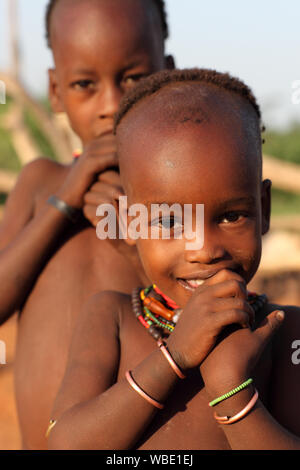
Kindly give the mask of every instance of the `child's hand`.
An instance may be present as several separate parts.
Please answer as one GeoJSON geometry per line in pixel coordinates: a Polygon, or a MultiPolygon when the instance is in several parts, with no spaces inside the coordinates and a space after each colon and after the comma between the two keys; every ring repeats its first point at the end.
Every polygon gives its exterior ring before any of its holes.
{"type": "Polygon", "coordinates": [[[109,204],[113,205],[124,193],[121,184],[120,177],[119,173],[115,170],[109,170],[99,174],[98,181],[94,183],[84,197],[84,201],[83,212],[86,218],[96,227],[100,219],[96,214],[97,207],[101,204],[109,204]]]}
{"type": "Polygon", "coordinates": [[[255,330],[247,329],[240,329],[230,334],[215,347],[201,365],[200,369],[202,377],[208,390],[217,395],[218,393],[223,394],[226,387],[229,389],[238,385],[250,377],[251,377],[254,367],[265,347],[282,323],[284,318],[284,314],[280,312],[278,316],[278,311],[272,311],[261,323],[255,330]]]}
{"type": "Polygon", "coordinates": [[[105,136],[89,143],[85,148],[83,153],[73,166],[68,175],[63,185],[57,193],[58,197],[71,206],[80,209],[84,206],[84,196],[90,189],[90,188],[97,179],[100,173],[118,165],[116,153],[116,145],[114,136],[105,136]]]}
{"type": "Polygon", "coordinates": [[[168,347],[174,359],[182,370],[193,368],[200,365],[213,348],[221,331],[227,326],[233,324],[237,324],[244,328],[248,328],[249,324],[253,322],[254,318],[254,313],[247,300],[247,291],[245,281],[237,274],[232,271],[223,269],[215,275],[207,280],[202,286],[198,287],[194,294],[186,305],[182,313],[174,331],[168,340],[168,347]]]}

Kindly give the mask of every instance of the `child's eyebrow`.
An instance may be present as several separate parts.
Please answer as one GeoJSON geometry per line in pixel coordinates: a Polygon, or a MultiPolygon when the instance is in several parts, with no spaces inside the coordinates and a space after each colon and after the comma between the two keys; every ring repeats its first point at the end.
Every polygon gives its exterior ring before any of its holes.
{"type": "MultiPolygon", "coordinates": [[[[237,204],[244,204],[251,205],[255,204],[256,200],[256,198],[252,196],[247,197],[233,198],[225,201],[221,201],[219,205],[219,207],[223,207],[224,208],[237,204]]],[[[145,205],[149,208],[153,205],[161,205],[165,204],[169,206],[171,206],[175,204],[177,204],[183,207],[185,203],[177,202],[179,201],[170,201],[145,201],[144,204],[145,205]]],[[[200,201],[199,204],[204,203],[206,203],[200,201]]]]}
{"type": "Polygon", "coordinates": [[[147,206],[147,208],[151,208],[152,205],[157,205],[161,206],[162,205],[166,205],[170,207],[175,204],[179,204],[178,205],[183,207],[184,205],[184,204],[177,201],[167,202],[169,201],[153,201],[149,202],[146,202],[143,204],[147,206]]]}
{"type": "Polygon", "coordinates": [[[143,55],[139,56],[138,54],[135,58],[129,61],[124,65],[123,70],[136,67],[142,65],[141,62],[142,59],[144,63],[145,62],[144,57],[143,55]]]}
{"type": "Polygon", "coordinates": [[[75,75],[95,75],[95,71],[90,69],[80,68],[75,68],[71,70],[71,73],[75,75]]]}
{"type": "Polygon", "coordinates": [[[219,207],[219,208],[223,209],[223,210],[235,205],[242,204],[248,205],[249,206],[253,206],[256,202],[256,198],[252,196],[248,196],[250,197],[246,197],[234,198],[229,200],[223,201],[225,202],[220,202],[219,207]]]}

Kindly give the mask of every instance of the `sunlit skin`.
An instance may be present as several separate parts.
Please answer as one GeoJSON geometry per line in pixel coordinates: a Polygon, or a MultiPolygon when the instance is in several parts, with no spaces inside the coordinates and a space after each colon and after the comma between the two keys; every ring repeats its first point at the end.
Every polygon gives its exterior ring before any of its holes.
{"type": "MultiPolygon", "coordinates": [[[[239,274],[247,284],[256,272],[261,257],[261,235],[267,231],[270,181],[261,181],[258,166],[261,156],[257,152],[257,145],[253,145],[252,130],[255,114],[250,105],[242,107],[238,114],[231,113],[232,96],[228,94],[225,111],[221,114],[214,104],[214,97],[208,98],[202,108],[203,113],[211,116],[201,124],[188,122],[183,125],[175,122],[170,128],[163,124],[164,115],[158,122],[159,111],[163,98],[166,104],[172,101],[172,87],[159,98],[146,99],[143,106],[150,102],[151,110],[144,125],[137,121],[134,112],[126,117],[126,125],[124,131],[120,125],[120,158],[125,187],[130,188],[128,192],[128,203],[142,203],[149,208],[149,230],[153,224],[161,227],[161,238],[169,222],[168,217],[151,221],[151,204],[171,204],[179,203],[183,209],[184,204],[192,204],[195,212],[196,204],[204,204],[205,217],[204,246],[201,250],[192,251],[185,249],[188,239],[176,240],[173,233],[179,234],[184,229],[174,217],[170,222],[175,226],[170,240],[137,240],[137,247],[145,270],[149,278],[180,305],[184,306],[194,290],[187,281],[198,279],[203,281],[216,274],[223,269],[229,269],[239,274]],[[250,119],[249,129],[241,126],[242,119],[249,113],[250,119]],[[127,137],[130,133],[135,136],[134,142],[127,137]],[[143,133],[143,138],[139,138],[141,129],[147,128],[143,133]],[[164,138],[161,137],[161,128],[164,128],[164,138]],[[151,135],[151,139],[146,139],[146,135],[151,135]]],[[[259,139],[259,127],[255,139],[259,139]]]]}
{"type": "MultiPolygon", "coordinates": [[[[129,203],[205,204],[205,243],[201,250],[185,251],[185,240],[126,240],[131,245],[136,243],[147,276],[184,309],[174,330],[166,340],[170,354],[188,378],[180,380],[159,350],[155,341],[133,314],[131,297],[114,292],[101,293],[91,298],[82,311],[74,335],[65,376],[51,415],[57,422],[50,435],[48,444],[50,449],[140,449],[144,450],[167,449],[300,449],[299,409],[298,402],[299,383],[288,356],[292,337],[299,328],[299,308],[284,306],[285,318],[283,323],[275,316],[279,306],[268,304],[253,318],[253,312],[247,301],[246,285],[257,270],[261,254],[261,236],[268,231],[270,206],[270,182],[261,178],[261,140],[257,116],[249,103],[235,95],[205,86],[175,84],[141,101],[123,118],[117,132],[120,171],[129,203]],[[260,398],[253,412],[235,424],[228,426],[217,425],[208,402],[245,381],[249,376],[254,377],[260,398]],[[159,411],[132,389],[124,377],[129,369],[138,385],[151,397],[166,406],[159,411]],[[201,287],[193,288],[195,280],[205,280],[201,287]],[[179,96],[183,88],[184,100],[179,96]],[[284,371],[284,385],[281,379],[284,371]]],[[[244,408],[255,392],[251,385],[217,406],[217,412],[222,416],[233,416],[244,408]]],[[[162,219],[152,222],[162,227],[171,221],[162,219]]]]}
{"type": "Polygon", "coordinates": [[[24,449],[46,449],[45,433],[51,416],[52,406],[65,370],[69,345],[75,322],[83,304],[92,294],[107,289],[129,293],[145,277],[135,252],[122,243],[98,240],[96,236],[96,208],[99,204],[112,201],[122,190],[116,169],[117,163],[115,138],[112,134],[113,118],[123,93],[136,84],[139,79],[172,63],[164,54],[163,36],[160,17],[151,0],[60,0],[52,12],[50,34],[55,66],[49,73],[50,82],[49,93],[53,110],[66,112],[74,130],[82,141],[83,153],[76,164],[62,165],[47,159],[40,159],[24,168],[15,191],[10,196],[0,230],[1,258],[0,280],[2,281],[0,323],[17,310],[21,310],[18,328],[18,339],[15,366],[16,399],[24,449]],[[74,228],[61,213],[47,203],[49,196],[54,194],[74,208],[82,209],[86,220],[74,228]]]}

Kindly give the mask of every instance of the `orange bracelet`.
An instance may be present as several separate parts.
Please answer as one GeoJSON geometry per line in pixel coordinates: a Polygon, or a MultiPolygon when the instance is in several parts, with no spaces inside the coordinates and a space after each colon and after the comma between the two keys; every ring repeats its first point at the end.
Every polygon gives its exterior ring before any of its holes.
{"type": "Polygon", "coordinates": [[[173,359],[167,348],[165,343],[160,339],[157,342],[157,344],[160,349],[169,363],[172,368],[176,374],[180,379],[185,379],[186,377],[179,368],[173,359]]]}
{"type": "Polygon", "coordinates": [[[164,407],[164,405],[157,401],[153,399],[140,388],[134,380],[131,374],[131,371],[127,371],[125,374],[126,379],[134,390],[149,403],[155,407],[159,409],[163,409],[164,407]]]}
{"type": "Polygon", "coordinates": [[[214,413],[214,417],[220,425],[221,424],[231,424],[236,422],[246,416],[254,406],[256,403],[258,399],[258,393],[256,389],[255,388],[255,393],[254,395],[248,404],[238,413],[232,417],[227,416],[223,416],[221,417],[214,413]]]}

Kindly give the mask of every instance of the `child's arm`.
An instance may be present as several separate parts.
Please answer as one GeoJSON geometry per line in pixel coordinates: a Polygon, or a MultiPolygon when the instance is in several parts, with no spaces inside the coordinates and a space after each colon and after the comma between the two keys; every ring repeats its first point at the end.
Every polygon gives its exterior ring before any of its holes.
{"type": "MultiPolygon", "coordinates": [[[[58,420],[50,435],[48,444],[50,449],[131,449],[156,414],[157,409],[149,403],[130,387],[125,377],[119,382],[115,384],[119,368],[120,354],[119,331],[122,322],[122,304],[125,298],[120,294],[115,294],[103,292],[90,300],[86,306],[77,325],[72,342],[67,370],[53,410],[52,418],[58,420]]],[[[133,371],[134,380],[150,395],[159,402],[164,402],[176,381],[177,377],[161,353],[158,348],[137,367],[133,371]]]]}
{"type": "MultiPolygon", "coordinates": [[[[14,313],[21,308],[44,264],[49,259],[58,240],[70,223],[63,214],[46,202],[35,216],[35,204],[42,190],[45,194],[50,181],[60,180],[62,168],[61,166],[46,159],[38,159],[25,167],[22,171],[15,188],[8,199],[3,220],[0,227],[0,325],[14,313]]],[[[79,160],[70,170],[67,179],[60,188],[57,182],[57,190],[55,194],[71,206],[80,209],[84,203],[84,195],[99,174],[117,163],[114,143],[103,139],[92,143],[79,160]]]]}
{"type": "MultiPolygon", "coordinates": [[[[273,339],[273,343],[276,347],[276,357],[272,365],[272,376],[269,383],[269,405],[267,410],[259,399],[252,411],[239,421],[228,425],[221,425],[224,432],[232,449],[239,450],[300,450],[300,411],[299,400],[300,392],[299,365],[293,364],[292,357],[293,352],[292,345],[296,338],[300,339],[300,308],[285,307],[285,318],[283,322],[276,318],[276,313],[272,312],[267,318],[255,331],[245,330],[240,330],[233,333],[221,342],[210,354],[201,366],[201,371],[208,392],[212,399],[222,395],[243,382],[250,377],[256,361],[262,351],[275,332],[277,332],[277,336],[273,339]]],[[[242,410],[254,394],[254,388],[251,386],[215,406],[214,410],[219,415],[231,416],[242,410]]]]}
{"type": "Polygon", "coordinates": [[[52,162],[43,159],[39,159],[24,167],[14,189],[10,195],[6,204],[4,216],[0,228],[0,324],[4,322],[10,315],[20,308],[32,286],[33,281],[38,273],[55,237],[65,226],[65,220],[64,216],[48,205],[34,218],[35,200],[40,188],[48,179],[53,171],[52,162]]]}

